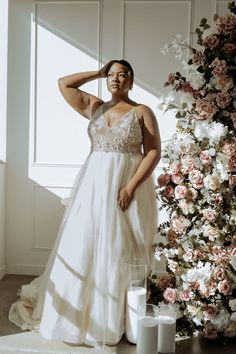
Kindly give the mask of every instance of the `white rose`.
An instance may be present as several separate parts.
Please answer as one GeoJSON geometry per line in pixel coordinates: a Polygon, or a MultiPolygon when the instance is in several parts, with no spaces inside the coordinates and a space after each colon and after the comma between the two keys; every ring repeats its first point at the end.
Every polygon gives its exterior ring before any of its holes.
{"type": "Polygon", "coordinates": [[[236,255],[230,255],[230,263],[234,269],[235,271],[236,269],[236,255]]]}
{"type": "Polygon", "coordinates": [[[217,330],[221,331],[227,324],[229,320],[230,316],[230,314],[225,309],[221,309],[219,312],[219,313],[215,318],[211,319],[212,324],[215,325],[217,330]]]}
{"type": "Polygon", "coordinates": [[[230,320],[234,322],[236,322],[236,312],[233,312],[231,315],[230,320]]]}
{"type": "Polygon", "coordinates": [[[233,299],[229,301],[229,305],[232,311],[236,311],[236,299],[233,299]]]}

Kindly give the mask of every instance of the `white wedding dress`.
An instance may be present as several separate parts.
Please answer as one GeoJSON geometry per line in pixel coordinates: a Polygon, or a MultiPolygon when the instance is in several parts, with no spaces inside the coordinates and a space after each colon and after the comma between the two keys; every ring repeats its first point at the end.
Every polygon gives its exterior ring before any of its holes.
{"type": "Polygon", "coordinates": [[[84,343],[94,345],[98,343],[117,344],[125,332],[125,305],[127,282],[127,262],[132,258],[143,258],[151,269],[153,260],[153,251],[152,246],[155,241],[157,217],[156,199],[153,178],[149,177],[136,191],[134,198],[127,210],[123,212],[117,203],[118,190],[129,182],[143,158],[142,150],[142,130],[134,107],[111,127],[108,127],[103,114],[103,106],[100,106],[94,114],[89,123],[88,131],[92,144],[91,151],[79,175],[76,187],[76,191],[62,221],[59,233],[43,274],[28,285],[23,286],[21,290],[20,299],[12,305],[9,314],[9,319],[23,329],[38,330],[45,338],[80,344],[84,343]]]}

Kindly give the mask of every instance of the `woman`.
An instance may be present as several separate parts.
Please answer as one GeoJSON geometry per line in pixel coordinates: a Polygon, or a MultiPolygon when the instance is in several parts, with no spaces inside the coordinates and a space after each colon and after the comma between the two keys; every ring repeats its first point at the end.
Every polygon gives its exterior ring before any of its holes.
{"type": "Polygon", "coordinates": [[[152,246],[155,241],[156,227],[156,205],[154,184],[151,175],[160,158],[160,139],[158,127],[154,114],[147,106],[132,101],[129,97],[129,91],[132,87],[134,78],[133,70],[129,63],[123,60],[113,60],[104,66],[101,70],[74,74],[59,79],[59,87],[63,96],[70,105],[84,117],[90,120],[88,131],[91,142],[91,151],[80,173],[75,194],[63,220],[58,236],[43,275],[22,288],[20,300],[11,306],[10,320],[25,329],[39,329],[44,337],[79,344],[84,343],[94,345],[98,343],[117,344],[125,332],[125,297],[127,285],[127,274],[125,266],[131,258],[143,258],[151,269],[153,258],[152,246]],[[108,90],[112,94],[109,103],[80,89],[82,85],[92,80],[106,77],[108,90]]]}

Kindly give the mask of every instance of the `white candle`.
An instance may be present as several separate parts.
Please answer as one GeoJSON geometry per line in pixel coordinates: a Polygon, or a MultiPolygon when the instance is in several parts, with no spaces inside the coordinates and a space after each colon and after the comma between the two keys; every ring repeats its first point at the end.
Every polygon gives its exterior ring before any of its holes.
{"type": "Polygon", "coordinates": [[[146,288],[136,286],[138,287],[132,287],[128,288],[127,292],[126,313],[126,335],[128,340],[132,343],[136,344],[137,342],[137,331],[138,309],[140,305],[145,306],[146,302],[146,292],[147,294],[146,288]]]}
{"type": "Polygon", "coordinates": [[[176,322],[175,318],[171,317],[172,316],[159,315],[158,334],[158,352],[161,353],[174,353],[175,351],[175,338],[176,326],[176,322]]]}
{"type": "Polygon", "coordinates": [[[157,354],[157,350],[158,328],[158,319],[150,316],[145,316],[138,319],[137,341],[137,354],[157,354]]]}

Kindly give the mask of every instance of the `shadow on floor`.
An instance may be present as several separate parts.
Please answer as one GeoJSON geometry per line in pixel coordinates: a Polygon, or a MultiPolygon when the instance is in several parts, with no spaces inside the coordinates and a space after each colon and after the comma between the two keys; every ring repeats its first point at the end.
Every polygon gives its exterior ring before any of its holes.
{"type": "MultiPolygon", "coordinates": [[[[16,275],[6,275],[0,282],[0,337],[6,336],[14,334],[27,332],[23,331],[8,320],[8,313],[11,303],[17,300],[17,293],[21,286],[29,283],[35,278],[34,276],[16,275]]],[[[210,341],[200,337],[191,338],[176,342],[176,354],[236,354],[236,339],[224,345],[210,341]]],[[[136,354],[136,346],[131,344],[130,344],[124,337],[121,342],[116,349],[116,354],[136,354]]]]}

